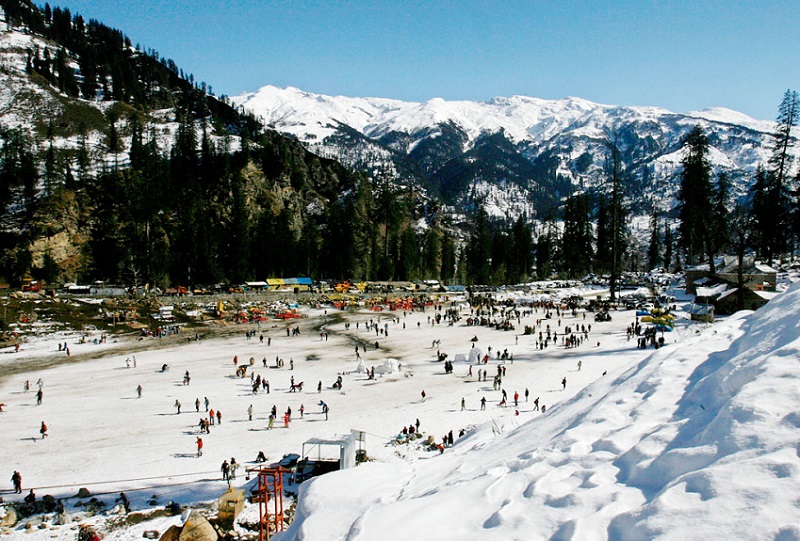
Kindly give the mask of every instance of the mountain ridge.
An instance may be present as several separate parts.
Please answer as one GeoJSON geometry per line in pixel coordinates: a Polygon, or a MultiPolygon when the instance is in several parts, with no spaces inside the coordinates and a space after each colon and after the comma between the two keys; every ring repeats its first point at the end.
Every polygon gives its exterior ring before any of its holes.
{"type": "MultiPolygon", "coordinates": [[[[657,106],[625,106],[601,104],[574,97],[551,100],[521,95],[494,97],[487,101],[445,100],[437,97],[419,103],[383,98],[358,98],[317,94],[292,87],[281,88],[269,85],[257,91],[231,98],[234,103],[252,112],[275,130],[295,137],[312,152],[338,159],[352,168],[375,174],[391,171],[403,182],[416,182],[451,205],[468,207],[479,203],[469,194],[488,191],[482,184],[497,185],[513,182],[526,191],[527,206],[533,205],[541,215],[556,207],[573,190],[600,189],[606,178],[606,158],[612,139],[617,144],[633,193],[648,192],[673,207],[677,185],[683,136],[697,124],[709,134],[712,166],[718,171],[725,170],[734,181],[734,192],[741,196],[748,187],[753,171],[768,160],[775,123],[754,118],[722,106],[680,114],[657,106]],[[499,138],[495,153],[485,153],[487,158],[500,160],[491,176],[485,173],[491,167],[469,167],[477,158],[470,153],[477,141],[487,134],[499,134],[516,148],[516,154],[530,162],[537,174],[521,176],[502,172],[514,169],[513,161],[505,162],[501,155],[509,156],[499,138]],[[444,134],[451,143],[432,142],[444,134]]],[[[519,215],[523,209],[498,209],[495,214],[519,215]]],[[[650,202],[633,199],[631,204],[643,211],[650,202]]]]}

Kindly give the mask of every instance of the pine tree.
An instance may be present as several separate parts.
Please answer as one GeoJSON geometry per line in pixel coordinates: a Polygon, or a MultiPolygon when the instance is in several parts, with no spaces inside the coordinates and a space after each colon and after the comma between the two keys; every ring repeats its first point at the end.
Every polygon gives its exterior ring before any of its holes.
{"type": "Polygon", "coordinates": [[[664,265],[665,269],[669,272],[672,267],[673,251],[673,245],[674,245],[672,228],[668,220],[665,220],[664,225],[664,265]]]}
{"type": "Polygon", "coordinates": [[[730,234],[730,226],[729,222],[730,212],[730,181],[726,172],[722,171],[718,175],[716,184],[712,193],[712,199],[711,201],[713,217],[710,223],[710,239],[709,244],[712,254],[716,254],[723,253],[729,244],[730,234]]]}
{"type": "Polygon", "coordinates": [[[679,227],[681,244],[686,254],[687,263],[694,264],[705,255],[707,255],[711,273],[715,272],[711,242],[712,199],[711,170],[707,157],[709,142],[701,127],[697,125],[683,138],[682,145],[684,155],[682,162],[681,182],[678,196],[679,202],[679,227]]]}
{"type": "Polygon", "coordinates": [[[779,107],[773,152],[769,160],[770,186],[768,190],[772,210],[775,214],[776,228],[773,236],[768,239],[769,260],[774,255],[785,252],[789,244],[793,244],[791,223],[792,219],[791,191],[789,184],[790,169],[794,157],[791,150],[795,145],[796,140],[792,133],[800,118],[800,95],[795,91],[787,90],[779,107]]]}
{"type": "Polygon", "coordinates": [[[648,249],[648,266],[650,270],[654,269],[660,266],[662,262],[661,253],[661,232],[659,226],[659,221],[660,213],[657,206],[653,204],[653,206],[650,218],[650,239],[648,249]]]}
{"type": "Polygon", "coordinates": [[[792,129],[797,125],[800,118],[800,96],[797,91],[787,90],[779,107],[773,153],[769,161],[771,168],[775,176],[775,180],[779,187],[783,187],[787,182],[793,156],[790,151],[795,145],[795,140],[792,136],[792,129]]]}
{"type": "Polygon", "coordinates": [[[512,229],[512,273],[511,278],[513,283],[519,283],[528,281],[534,266],[533,257],[533,237],[531,228],[524,215],[519,217],[515,222],[512,229]]]}
{"type": "Polygon", "coordinates": [[[489,228],[489,222],[488,215],[483,207],[479,207],[476,211],[474,221],[474,230],[467,244],[466,253],[467,279],[472,284],[489,284],[491,276],[491,232],[489,228]]]}
{"type": "Polygon", "coordinates": [[[587,194],[580,194],[569,197],[564,206],[564,227],[561,242],[561,267],[569,278],[578,278],[589,272],[592,259],[592,244],[593,240],[592,229],[589,217],[589,200],[587,194]]]}
{"type": "Polygon", "coordinates": [[[603,221],[607,230],[604,234],[604,242],[608,244],[608,252],[602,255],[609,260],[608,270],[610,275],[609,284],[611,301],[615,300],[620,276],[622,269],[623,254],[625,253],[627,233],[626,219],[623,204],[622,178],[624,174],[621,165],[620,151],[617,144],[616,136],[608,141],[610,156],[607,162],[610,166],[608,172],[611,182],[611,197],[610,206],[605,210],[608,214],[603,221]]]}
{"type": "Polygon", "coordinates": [[[750,246],[753,229],[753,224],[752,215],[748,209],[740,203],[736,203],[733,208],[728,214],[727,218],[729,235],[729,243],[737,259],[737,310],[744,309],[744,294],[746,278],[744,274],[744,263],[746,252],[750,246]]]}
{"type": "Polygon", "coordinates": [[[457,256],[455,243],[452,238],[446,230],[443,230],[442,234],[441,249],[441,265],[439,279],[445,284],[451,284],[456,279],[455,274],[456,270],[457,256]]]}
{"type": "Polygon", "coordinates": [[[771,264],[774,257],[777,253],[777,238],[781,235],[780,229],[780,216],[775,206],[775,188],[774,175],[760,166],[756,170],[751,188],[751,210],[753,222],[754,236],[757,240],[755,245],[758,249],[758,254],[771,264]]]}
{"type": "Polygon", "coordinates": [[[552,270],[552,266],[554,254],[554,235],[552,220],[543,226],[537,237],[536,248],[536,276],[537,280],[545,280],[551,277],[552,270]]]}

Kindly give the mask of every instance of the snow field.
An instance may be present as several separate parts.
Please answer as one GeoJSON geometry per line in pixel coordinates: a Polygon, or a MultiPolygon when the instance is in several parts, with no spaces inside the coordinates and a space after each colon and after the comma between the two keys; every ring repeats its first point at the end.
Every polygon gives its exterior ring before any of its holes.
{"type": "MultiPolygon", "coordinates": [[[[95,344],[71,345],[70,362],[37,372],[8,376],[2,383],[0,394],[7,407],[0,420],[14,438],[0,449],[0,460],[9,472],[21,470],[25,487],[36,487],[36,493],[68,498],[84,485],[94,492],[126,490],[135,508],[143,507],[152,494],[164,493],[164,498],[184,502],[215,498],[225,487],[218,469],[222,461],[234,455],[240,463],[252,461],[260,449],[273,461],[290,452],[300,452],[303,441],[314,436],[328,437],[358,429],[367,432],[367,453],[378,460],[400,460],[391,442],[403,428],[420,419],[422,431],[439,441],[445,433],[493,420],[499,428],[515,426],[536,414],[522,396],[526,387],[549,408],[607,370],[624,362],[624,357],[584,363],[582,372],[576,372],[577,359],[597,348],[588,344],[573,350],[551,348],[535,352],[532,336],[520,336],[517,346],[514,333],[479,327],[430,325],[427,318],[435,314],[430,307],[425,313],[369,312],[347,315],[351,330],[345,332],[344,323],[330,324],[327,342],[311,326],[325,320],[322,310],[301,321],[302,335],[286,337],[285,322],[257,327],[242,326],[239,337],[198,342],[187,340],[173,347],[128,353],[114,349],[101,359],[81,360],[81,352],[99,352],[95,344]],[[456,363],[454,375],[446,375],[431,343],[438,338],[451,361],[457,353],[468,353],[473,335],[479,336],[478,347],[493,346],[493,351],[509,349],[516,361],[508,365],[504,386],[512,403],[514,390],[520,393],[519,418],[512,407],[498,408],[500,392],[491,389],[498,362],[494,359],[482,367],[488,371],[488,382],[477,382],[477,365],[472,379],[466,377],[467,364],[456,363]],[[378,376],[375,382],[356,372],[355,342],[370,344],[359,352],[366,368],[393,357],[403,365],[400,373],[378,376]],[[236,354],[240,366],[255,358],[254,371],[270,381],[271,393],[252,394],[250,377],[236,378],[233,359],[236,354]],[[204,397],[209,397],[211,408],[222,412],[222,423],[211,427],[211,434],[199,434],[198,422],[205,415],[204,397]],[[364,322],[380,318],[381,327],[388,322],[389,338],[365,330],[364,322]],[[43,405],[35,406],[36,380],[44,380],[43,405]],[[267,417],[274,404],[279,414],[273,430],[267,430],[267,417]],[[290,377],[304,384],[302,392],[289,393],[290,377]],[[49,436],[42,441],[37,430],[43,420],[49,425],[49,436]],[[338,374],[344,375],[343,392],[330,389],[338,374]],[[283,414],[289,406],[293,411],[289,430],[283,427],[283,414]],[[330,418],[326,423],[318,401],[323,400],[330,406],[330,418]],[[204,438],[203,457],[196,457],[196,436],[204,438]],[[254,404],[254,421],[247,421],[247,405],[254,404]],[[255,328],[257,337],[246,341],[244,332],[255,328]],[[566,392],[561,390],[560,378],[566,375],[569,381],[566,392]],[[480,397],[487,396],[487,411],[480,411],[480,397]],[[284,360],[284,369],[274,369],[276,356],[284,360]],[[136,367],[126,368],[126,360],[135,355],[136,367]],[[24,380],[30,380],[31,392],[22,393],[24,380]],[[191,377],[189,386],[181,383],[187,369],[191,377]],[[466,399],[467,411],[460,411],[461,396],[466,399]],[[323,393],[316,393],[317,381],[323,381],[323,393]],[[181,415],[173,407],[176,400],[181,402],[181,415]],[[142,398],[137,398],[136,386],[143,386],[142,398]],[[419,395],[424,388],[428,396],[424,404],[419,395]],[[200,413],[195,411],[195,398],[201,401],[200,413]],[[305,416],[300,419],[299,406],[305,405],[305,416]],[[160,372],[163,363],[170,365],[169,372],[160,372]],[[260,331],[266,336],[263,344],[258,340],[260,331]],[[265,356],[270,368],[262,368],[265,356]]],[[[56,344],[64,341],[60,334],[55,341],[37,343],[30,351],[40,355],[48,349],[58,355],[56,344]]],[[[591,338],[624,326],[619,319],[613,324],[595,324],[591,338]]],[[[413,459],[416,449],[401,449],[402,454],[413,459]]],[[[19,361],[32,358],[24,346],[19,361]]],[[[562,325],[584,321],[564,318],[562,325]]],[[[528,317],[518,329],[534,320],[528,317]]],[[[245,482],[241,471],[237,484],[245,482]]]]}

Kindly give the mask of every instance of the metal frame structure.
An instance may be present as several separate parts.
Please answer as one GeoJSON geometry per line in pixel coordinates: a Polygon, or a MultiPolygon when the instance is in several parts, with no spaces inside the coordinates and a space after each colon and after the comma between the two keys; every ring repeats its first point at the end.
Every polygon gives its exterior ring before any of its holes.
{"type": "Polygon", "coordinates": [[[259,541],[265,541],[270,539],[270,525],[274,532],[284,531],[283,475],[290,472],[282,467],[275,468],[264,468],[256,470],[258,475],[258,490],[257,497],[259,505],[259,541]],[[273,512],[270,513],[269,501],[272,501],[273,512]]]}

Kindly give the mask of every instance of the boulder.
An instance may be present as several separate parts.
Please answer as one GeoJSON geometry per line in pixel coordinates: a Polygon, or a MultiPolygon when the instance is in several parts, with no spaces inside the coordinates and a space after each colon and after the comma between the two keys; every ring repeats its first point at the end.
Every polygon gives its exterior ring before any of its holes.
{"type": "Polygon", "coordinates": [[[0,519],[0,527],[12,527],[16,524],[18,519],[15,511],[11,508],[4,508],[4,515],[0,519]]]}
{"type": "Polygon", "coordinates": [[[190,513],[182,528],[178,541],[218,541],[218,535],[207,519],[198,512],[193,510],[190,513]]]}

